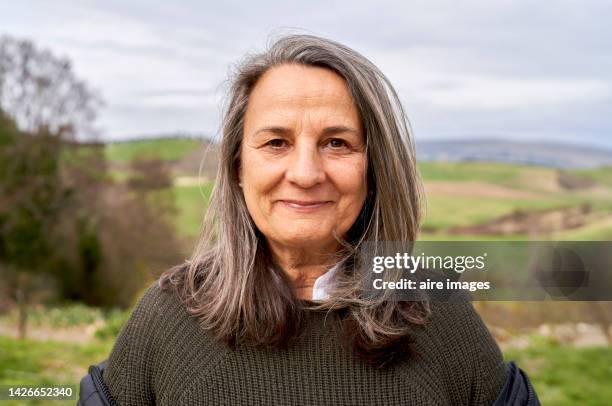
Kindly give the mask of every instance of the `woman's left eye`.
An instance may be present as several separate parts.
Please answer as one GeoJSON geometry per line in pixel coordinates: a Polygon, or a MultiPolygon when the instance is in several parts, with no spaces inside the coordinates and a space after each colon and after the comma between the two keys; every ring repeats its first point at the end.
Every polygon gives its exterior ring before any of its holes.
{"type": "Polygon", "coordinates": [[[344,140],[336,138],[335,138],[328,140],[328,145],[333,148],[337,149],[338,148],[343,148],[348,146],[348,145],[344,140]]]}

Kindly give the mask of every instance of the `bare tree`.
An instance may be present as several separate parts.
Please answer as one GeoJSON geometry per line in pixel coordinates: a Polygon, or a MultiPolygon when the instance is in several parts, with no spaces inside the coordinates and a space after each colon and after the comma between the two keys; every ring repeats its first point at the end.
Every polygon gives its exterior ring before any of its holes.
{"type": "Polygon", "coordinates": [[[38,49],[31,41],[17,39],[7,36],[0,36],[0,108],[16,120],[17,124],[21,130],[34,134],[42,131],[59,135],[64,138],[73,138],[77,136],[84,139],[96,138],[96,131],[93,125],[97,111],[102,104],[100,96],[74,75],[70,61],[53,55],[50,51],[38,49]]]}

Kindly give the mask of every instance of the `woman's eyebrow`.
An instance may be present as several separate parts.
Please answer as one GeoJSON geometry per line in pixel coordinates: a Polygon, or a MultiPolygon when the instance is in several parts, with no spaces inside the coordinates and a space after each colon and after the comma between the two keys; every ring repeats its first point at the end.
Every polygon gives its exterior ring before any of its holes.
{"type": "MultiPolygon", "coordinates": [[[[332,135],[347,132],[359,134],[359,130],[348,126],[340,125],[335,125],[327,127],[322,131],[323,135],[332,135]]],[[[262,132],[268,132],[280,135],[287,135],[291,133],[291,130],[285,127],[279,126],[267,126],[259,129],[253,134],[256,135],[262,132]]]]}
{"type": "Polygon", "coordinates": [[[259,129],[253,134],[256,135],[263,132],[269,132],[280,135],[288,135],[291,131],[290,129],[280,126],[267,126],[259,129]]]}
{"type": "Polygon", "coordinates": [[[334,126],[326,127],[323,131],[323,135],[332,135],[347,132],[358,134],[360,134],[358,130],[354,128],[342,125],[338,125],[334,126]]]}

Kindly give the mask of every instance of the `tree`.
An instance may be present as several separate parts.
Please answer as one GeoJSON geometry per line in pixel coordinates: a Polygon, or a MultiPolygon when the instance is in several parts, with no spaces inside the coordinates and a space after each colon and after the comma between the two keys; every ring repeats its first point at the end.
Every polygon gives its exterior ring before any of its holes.
{"type": "Polygon", "coordinates": [[[62,163],[63,141],[74,138],[78,135],[89,138],[95,136],[93,124],[101,99],[74,75],[70,62],[66,59],[58,58],[48,51],[38,49],[29,41],[0,36],[0,158],[0,271],[5,287],[15,298],[19,312],[19,336],[24,337],[26,332],[27,306],[37,285],[47,285],[61,266],[67,262],[59,253],[58,247],[61,243],[57,233],[66,217],[66,211],[74,199],[74,190],[65,184],[62,163]]]}
{"type": "Polygon", "coordinates": [[[125,182],[112,180],[106,171],[103,144],[71,144],[66,151],[67,160],[64,179],[74,192],[74,197],[64,212],[60,233],[61,246],[57,247],[56,256],[61,252],[62,266],[58,266],[56,277],[61,296],[68,299],[81,301],[94,306],[125,306],[131,305],[135,294],[141,291],[144,283],[157,277],[159,273],[182,259],[182,243],[176,235],[174,217],[176,211],[169,168],[161,161],[138,159],[132,166],[132,174],[125,182]]]}
{"type": "Polygon", "coordinates": [[[181,258],[181,244],[174,231],[172,181],[167,167],[161,162],[138,161],[133,169],[136,175],[127,183],[113,181],[107,170],[103,143],[80,144],[73,138],[78,134],[89,135],[99,100],[83,83],[73,76],[69,61],[57,59],[47,51],[39,51],[30,42],[1,37],[0,42],[0,282],[0,294],[9,294],[18,305],[20,337],[25,337],[28,305],[41,286],[64,299],[77,300],[100,306],[128,305],[145,282],[181,258]]]}
{"type": "Polygon", "coordinates": [[[40,299],[42,293],[66,300],[78,301],[97,306],[128,306],[147,280],[152,280],[163,270],[181,260],[182,244],[175,234],[174,215],[176,211],[168,168],[160,161],[137,161],[134,175],[126,182],[114,182],[107,172],[103,144],[66,143],[57,137],[44,134],[31,135],[18,131],[13,121],[2,115],[0,122],[0,264],[0,294],[8,294],[17,305],[19,313],[19,335],[25,337],[28,306],[40,299]]]}
{"type": "Polygon", "coordinates": [[[30,41],[16,39],[3,35],[0,39],[0,106],[9,116],[13,117],[21,130],[34,134],[42,132],[59,135],[64,138],[72,138],[76,136],[83,138],[93,138],[96,134],[93,124],[98,110],[102,103],[100,97],[86,85],[84,81],[77,79],[72,70],[71,63],[66,59],[56,57],[50,51],[37,49],[30,41]]]}
{"type": "Polygon", "coordinates": [[[58,138],[47,133],[40,133],[35,137],[18,131],[14,122],[0,110],[0,204],[0,258],[7,282],[9,274],[16,276],[12,281],[19,312],[19,329],[20,337],[24,337],[26,328],[28,297],[33,285],[45,276],[54,255],[54,229],[58,223],[62,209],[69,198],[69,191],[62,186],[59,161],[60,157],[60,144],[58,138]]]}

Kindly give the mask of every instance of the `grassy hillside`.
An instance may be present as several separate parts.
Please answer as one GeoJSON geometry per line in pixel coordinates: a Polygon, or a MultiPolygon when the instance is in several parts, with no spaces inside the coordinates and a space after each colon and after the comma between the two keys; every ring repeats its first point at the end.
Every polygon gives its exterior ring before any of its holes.
{"type": "Polygon", "coordinates": [[[106,157],[110,162],[127,163],[133,160],[137,157],[157,158],[168,161],[178,161],[203,143],[200,139],[183,137],[165,138],[160,138],[136,140],[123,142],[115,142],[107,144],[105,149],[106,157]]]}
{"type": "Polygon", "coordinates": [[[511,186],[516,186],[519,180],[524,173],[530,170],[538,170],[538,167],[530,167],[512,164],[492,162],[450,162],[428,161],[423,161],[418,164],[421,175],[425,181],[451,181],[455,182],[476,180],[511,186]]]}
{"type": "Polygon", "coordinates": [[[612,166],[604,166],[604,167],[576,170],[575,172],[583,176],[594,180],[600,183],[605,185],[612,186],[612,166]]]}
{"type": "Polygon", "coordinates": [[[552,233],[553,237],[559,239],[594,240],[612,240],[612,185],[602,179],[612,179],[612,168],[608,167],[589,171],[579,170],[571,172],[581,176],[591,176],[597,183],[589,187],[574,189],[567,189],[561,186],[558,181],[559,173],[556,169],[529,165],[521,165],[491,162],[420,162],[419,168],[423,177],[426,191],[426,205],[427,209],[423,224],[426,231],[422,238],[431,239],[525,239],[527,235],[511,235],[495,236],[447,234],[444,230],[455,226],[466,226],[486,223],[519,210],[530,211],[576,207],[587,204],[597,222],[589,222],[581,227],[569,229],[561,229],[552,233]]]}

